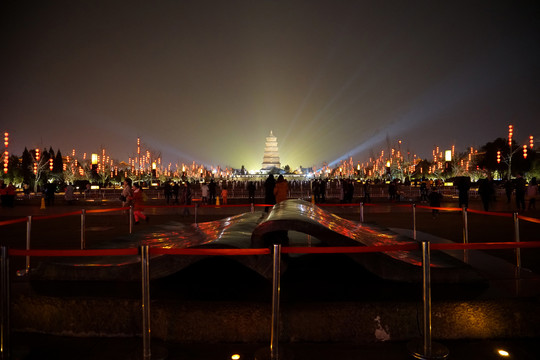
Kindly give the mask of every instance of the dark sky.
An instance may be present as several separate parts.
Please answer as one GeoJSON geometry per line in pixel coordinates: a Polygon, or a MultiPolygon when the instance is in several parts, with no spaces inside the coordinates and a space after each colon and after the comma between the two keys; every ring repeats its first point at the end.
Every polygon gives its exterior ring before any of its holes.
{"type": "Polygon", "coordinates": [[[538,1],[287,1],[283,0],[207,1],[3,1],[1,7],[1,51],[0,130],[10,132],[10,151],[20,155],[25,146],[59,149],[67,156],[74,147],[78,154],[96,152],[103,146],[115,159],[126,160],[135,153],[137,136],[149,148],[162,154],[166,162],[194,161],[205,164],[260,169],[266,136],[272,131],[278,138],[282,165],[310,167],[352,156],[355,161],[366,161],[370,154],[387,148],[387,138],[393,143],[402,140],[402,148],[429,159],[434,145],[449,149],[454,143],[458,152],[507,135],[507,126],[514,123],[516,140],[523,143],[531,134],[540,137],[540,21],[538,1]]]}

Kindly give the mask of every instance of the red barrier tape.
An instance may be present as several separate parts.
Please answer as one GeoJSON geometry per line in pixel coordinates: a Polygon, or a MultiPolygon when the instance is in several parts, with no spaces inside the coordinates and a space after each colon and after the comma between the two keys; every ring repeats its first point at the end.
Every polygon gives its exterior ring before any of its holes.
{"type": "Polygon", "coordinates": [[[20,219],[8,220],[2,221],[0,222],[0,226],[12,224],[23,222],[26,222],[27,220],[27,218],[18,218],[20,219]]]}
{"type": "Polygon", "coordinates": [[[8,254],[14,256],[30,256],[53,257],[63,257],[68,256],[72,257],[89,256],[116,256],[139,255],[139,248],[129,248],[127,249],[108,249],[76,250],[32,250],[12,249],[8,249],[8,254]]]}
{"type": "Polygon", "coordinates": [[[488,215],[506,217],[512,217],[513,215],[509,213],[493,212],[480,211],[480,210],[467,209],[468,212],[471,213],[481,214],[488,215]]]}
{"type": "Polygon", "coordinates": [[[60,214],[50,215],[37,216],[33,217],[34,220],[38,220],[49,219],[64,217],[76,215],[80,215],[82,212],[80,209],[79,211],[75,211],[73,212],[60,214]]]}
{"type": "Polygon", "coordinates": [[[540,225],[540,219],[533,218],[531,217],[527,217],[519,215],[517,217],[520,219],[531,222],[535,223],[539,223],[540,225]]]}
{"type": "Polygon", "coordinates": [[[288,253],[305,254],[309,253],[313,254],[330,253],[366,253],[377,252],[400,251],[408,251],[415,250],[419,249],[419,244],[411,243],[410,244],[396,245],[368,246],[344,247],[286,247],[282,248],[282,253],[288,253]]]}
{"type": "MultiPolygon", "coordinates": [[[[420,244],[410,243],[399,245],[365,246],[347,247],[286,247],[282,248],[282,253],[310,254],[351,253],[364,253],[419,250],[420,244]]],[[[9,249],[8,254],[12,256],[27,256],[56,257],[69,256],[73,257],[86,256],[119,256],[138,255],[139,251],[138,248],[130,248],[126,249],[106,249],[84,250],[33,250],[9,249]]],[[[179,248],[172,249],[168,248],[150,248],[149,253],[153,255],[163,254],[176,255],[266,255],[270,254],[270,250],[265,248],[259,249],[201,249],[179,248]]],[[[540,248],[540,241],[531,241],[529,242],[480,243],[470,243],[466,244],[460,243],[434,244],[430,244],[431,250],[482,250],[503,249],[526,248],[540,248]]]]}
{"type": "Polygon", "coordinates": [[[497,249],[503,249],[526,248],[535,248],[540,247],[540,241],[530,241],[526,242],[513,242],[491,243],[470,243],[464,244],[464,243],[430,244],[430,248],[433,250],[468,250],[472,249],[476,250],[497,249]]]}
{"type": "Polygon", "coordinates": [[[266,255],[270,254],[270,249],[203,249],[181,248],[150,248],[149,251],[150,254],[159,254],[182,255],[266,255]]]}
{"type": "Polygon", "coordinates": [[[416,208],[423,209],[441,210],[446,211],[462,211],[462,209],[460,208],[442,207],[434,207],[422,205],[417,205],[416,208]]]}
{"type": "Polygon", "coordinates": [[[86,213],[102,213],[119,211],[124,210],[129,210],[129,207],[122,207],[118,208],[102,209],[86,210],[86,213]]]}

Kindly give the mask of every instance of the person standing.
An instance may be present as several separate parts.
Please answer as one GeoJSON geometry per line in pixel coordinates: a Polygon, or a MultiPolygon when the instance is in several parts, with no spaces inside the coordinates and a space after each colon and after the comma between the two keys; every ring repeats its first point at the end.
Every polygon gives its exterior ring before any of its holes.
{"type": "Polygon", "coordinates": [[[518,173],[515,184],[515,189],[516,203],[518,212],[521,211],[525,211],[525,198],[526,186],[526,182],[521,173],[518,173]]]}
{"type": "Polygon", "coordinates": [[[364,193],[364,203],[369,203],[371,202],[370,191],[371,193],[370,185],[370,181],[369,179],[365,181],[363,185],[364,193]]]}
{"type": "Polygon", "coordinates": [[[205,181],[201,186],[201,196],[202,200],[201,200],[203,205],[206,205],[208,202],[209,189],[208,184],[207,185],[205,181]]]}
{"type": "Polygon", "coordinates": [[[275,180],[274,176],[270,173],[269,175],[265,181],[264,185],[265,187],[265,204],[272,205],[276,204],[276,199],[274,193],[274,188],[276,183],[275,180]]]}
{"type": "Polygon", "coordinates": [[[469,192],[471,184],[470,177],[466,177],[462,176],[457,179],[458,181],[457,185],[459,197],[459,208],[464,208],[462,207],[468,208],[469,198],[469,192]]]}
{"type": "Polygon", "coordinates": [[[284,179],[283,175],[279,175],[279,176],[274,188],[274,194],[276,203],[279,203],[287,199],[288,193],[288,184],[286,180],[284,179]]]}
{"type": "Polygon", "coordinates": [[[208,186],[209,188],[209,204],[214,205],[216,204],[216,184],[212,178],[208,186]]]}
{"type": "MultiPolygon", "coordinates": [[[[429,202],[430,207],[439,208],[440,208],[441,205],[442,195],[438,190],[436,187],[432,186],[431,191],[428,196],[429,202]]],[[[432,214],[433,218],[437,217],[439,213],[439,209],[432,209],[432,214]]]]}
{"type": "Polygon", "coordinates": [[[488,178],[478,180],[478,192],[481,198],[483,205],[484,211],[489,211],[489,204],[491,200],[494,193],[493,187],[492,184],[491,180],[488,176],[488,178]]]}
{"type": "Polygon", "coordinates": [[[131,179],[127,178],[126,178],[123,183],[123,187],[121,195],[122,205],[122,207],[127,207],[131,205],[131,201],[130,199],[132,195],[131,179]]]}
{"type": "Polygon", "coordinates": [[[225,184],[222,189],[221,191],[222,203],[223,205],[227,205],[228,189],[226,184],[225,184]]]}
{"type": "Polygon", "coordinates": [[[254,181],[249,181],[248,184],[247,188],[248,192],[248,200],[250,204],[254,204],[255,202],[255,192],[256,188],[254,183],[252,182],[254,181]]]}
{"type": "Polygon", "coordinates": [[[168,180],[164,183],[163,192],[164,190],[164,195],[166,202],[167,205],[169,205],[172,193],[172,188],[169,180],[168,180]]]}
{"type": "Polygon", "coordinates": [[[66,201],[68,205],[72,205],[75,199],[74,196],[74,187],[69,182],[65,189],[65,201],[66,201]]]}
{"type": "Polygon", "coordinates": [[[529,202],[528,206],[528,210],[536,209],[535,202],[536,204],[536,197],[538,193],[538,185],[536,179],[536,177],[533,177],[529,183],[527,189],[527,199],[529,202]]]}

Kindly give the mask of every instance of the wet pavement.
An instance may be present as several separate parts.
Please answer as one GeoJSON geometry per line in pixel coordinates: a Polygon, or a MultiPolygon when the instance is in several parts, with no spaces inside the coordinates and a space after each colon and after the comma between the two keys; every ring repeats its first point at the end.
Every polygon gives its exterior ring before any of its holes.
{"type": "MultiPolygon", "coordinates": [[[[13,333],[11,339],[12,359],[142,359],[142,340],[138,338],[101,338],[40,335],[33,333],[13,333]]],[[[406,341],[387,341],[386,342],[354,344],[348,343],[299,343],[279,344],[295,359],[410,359],[406,341]]],[[[447,340],[441,341],[449,350],[451,359],[540,359],[540,353],[536,339],[518,338],[514,339],[495,339],[447,340]],[[499,350],[506,350],[511,355],[505,358],[499,354],[499,350]]],[[[253,359],[257,349],[268,348],[269,344],[229,343],[186,344],[157,341],[152,341],[153,359],[163,358],[172,359],[231,359],[232,354],[240,354],[240,359],[253,359]]],[[[79,248],[80,221],[78,216],[33,221],[32,242],[34,248],[79,248]]],[[[429,211],[419,209],[417,221],[420,233],[434,238],[459,242],[462,236],[461,217],[459,213],[441,213],[434,219],[429,211]]],[[[470,241],[512,241],[514,228],[511,219],[470,214],[470,241]]],[[[87,240],[90,245],[125,234],[128,228],[127,216],[120,213],[115,215],[105,214],[92,214],[87,225],[87,240]]],[[[411,209],[386,202],[381,202],[364,208],[365,221],[379,224],[398,229],[410,229],[412,222],[411,209]]],[[[24,204],[11,209],[0,209],[0,221],[28,215],[38,216],[59,214],[80,210],[78,206],[57,205],[43,210],[34,204],[24,204]]],[[[140,229],[173,220],[192,224],[195,216],[193,207],[189,215],[184,215],[184,208],[172,209],[155,208],[146,210],[151,216],[151,223],[138,225],[140,229]]],[[[23,223],[0,228],[2,243],[18,248],[24,248],[27,226],[23,223]]],[[[250,211],[248,205],[238,208],[199,208],[197,212],[198,222],[207,221],[250,211]]],[[[532,249],[522,253],[523,266],[537,273],[540,256],[538,250],[532,249]]],[[[540,225],[520,222],[522,241],[538,240],[540,225]]],[[[328,209],[352,221],[360,217],[359,208],[351,207],[328,209]]],[[[487,254],[494,254],[508,266],[515,258],[515,253],[494,251],[487,254]]],[[[516,282],[511,278],[504,279],[512,268],[503,275],[496,275],[512,289],[516,282]]],[[[496,211],[511,211],[512,204],[497,203],[496,211]]],[[[101,209],[116,205],[110,204],[88,205],[87,209],[101,209]]],[[[17,259],[11,269],[23,267],[22,259],[17,259]]],[[[478,202],[471,201],[471,209],[481,210],[478,202]]],[[[529,298],[540,299],[537,292],[525,294],[529,298]]],[[[524,215],[539,218],[538,210],[524,215]]],[[[456,203],[449,203],[442,206],[455,207],[456,203]]],[[[494,296],[506,291],[503,287],[494,296]]],[[[513,294],[519,297],[524,292],[513,294]]]]}

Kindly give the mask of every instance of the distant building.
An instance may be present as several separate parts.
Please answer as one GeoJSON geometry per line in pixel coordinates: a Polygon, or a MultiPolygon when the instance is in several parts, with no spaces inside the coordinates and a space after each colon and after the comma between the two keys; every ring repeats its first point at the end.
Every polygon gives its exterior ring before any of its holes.
{"type": "Polygon", "coordinates": [[[265,148],[261,172],[266,173],[270,171],[274,168],[280,169],[281,165],[279,155],[277,138],[273,134],[271,130],[270,135],[266,137],[265,148]]]}

